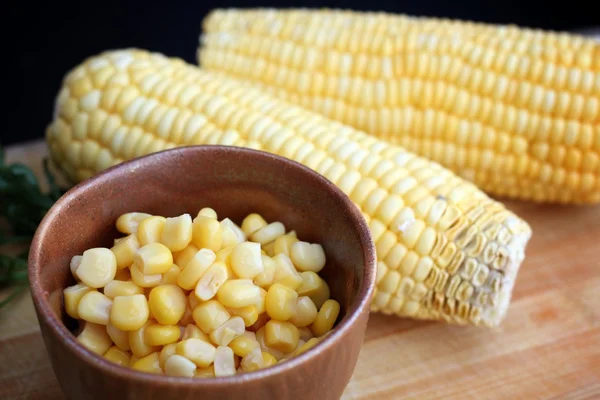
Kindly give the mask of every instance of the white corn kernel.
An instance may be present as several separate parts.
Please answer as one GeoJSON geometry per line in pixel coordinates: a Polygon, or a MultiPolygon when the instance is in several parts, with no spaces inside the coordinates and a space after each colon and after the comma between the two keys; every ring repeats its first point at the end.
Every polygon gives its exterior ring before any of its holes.
{"type": "Polygon", "coordinates": [[[280,283],[285,285],[295,290],[301,285],[302,281],[302,276],[298,272],[294,266],[290,258],[286,254],[281,253],[272,258],[275,261],[276,265],[274,276],[273,283],[280,283]]]}
{"type": "Polygon", "coordinates": [[[184,214],[178,217],[166,218],[163,228],[160,235],[160,242],[167,247],[170,251],[175,252],[185,249],[190,243],[192,239],[192,217],[188,214],[184,214]]]}
{"type": "Polygon", "coordinates": [[[131,234],[136,233],[140,222],[145,219],[153,215],[145,213],[137,212],[131,212],[122,215],[117,219],[116,224],[117,229],[122,233],[127,234],[131,234]]]}
{"type": "Polygon", "coordinates": [[[137,267],[145,275],[153,275],[166,273],[170,269],[173,264],[173,259],[171,251],[164,245],[160,243],[151,243],[141,247],[136,253],[134,257],[134,267],[137,267]]]}
{"type": "Polygon", "coordinates": [[[291,260],[299,271],[309,271],[318,272],[322,270],[325,265],[326,261],[324,250],[320,244],[312,244],[300,241],[293,244],[291,248],[291,260]]]}
{"type": "Polygon", "coordinates": [[[245,330],[245,325],[244,320],[240,317],[236,316],[232,317],[227,321],[211,332],[209,336],[212,342],[218,345],[223,346],[227,346],[234,339],[242,335],[245,330]]]}
{"type": "Polygon", "coordinates": [[[70,262],[70,268],[72,275],[75,279],[76,281],[80,281],[79,277],[78,277],[76,272],[79,267],[81,263],[82,257],[81,255],[75,255],[77,256],[73,256],[70,262]]]}
{"type": "Polygon", "coordinates": [[[219,289],[228,279],[228,273],[226,265],[221,262],[214,262],[204,273],[197,284],[194,292],[196,297],[204,302],[214,297],[219,289]]]}
{"type": "Polygon", "coordinates": [[[196,365],[191,361],[181,355],[175,354],[168,358],[165,363],[164,370],[166,375],[170,376],[193,377],[196,371],[196,365]]]}
{"type": "Polygon", "coordinates": [[[95,291],[90,291],[83,296],[78,304],[77,311],[80,318],[88,322],[103,325],[107,325],[109,321],[110,317],[111,308],[113,304],[113,301],[102,293],[95,291]]]}
{"type": "Polygon", "coordinates": [[[231,254],[230,259],[231,266],[234,272],[238,277],[243,278],[252,279],[264,271],[264,269],[261,254],[261,248],[259,243],[247,242],[236,244],[231,254]]]}
{"type": "Polygon", "coordinates": [[[78,278],[86,285],[93,288],[101,288],[114,279],[117,268],[116,258],[113,252],[106,248],[92,248],[84,252],[79,266],[76,271],[78,278]]]}
{"type": "Polygon", "coordinates": [[[273,222],[261,228],[257,231],[251,234],[250,238],[253,242],[257,242],[263,245],[270,243],[277,239],[280,236],[285,234],[285,226],[280,222],[273,222]]]}
{"type": "Polygon", "coordinates": [[[189,291],[195,287],[202,276],[215,261],[216,257],[215,253],[212,250],[203,248],[197,252],[182,270],[177,279],[177,284],[182,288],[189,291]]]}
{"type": "Polygon", "coordinates": [[[234,354],[232,350],[228,347],[223,346],[219,346],[216,350],[214,362],[214,373],[216,377],[227,376],[235,375],[236,371],[235,365],[234,354]]]}
{"type": "Polygon", "coordinates": [[[260,229],[267,225],[267,223],[261,215],[253,213],[245,217],[242,223],[241,228],[244,233],[249,236],[260,229]]]}
{"type": "Polygon", "coordinates": [[[244,232],[232,221],[228,218],[224,218],[220,223],[222,231],[222,247],[229,247],[246,241],[246,236],[244,232]]]}

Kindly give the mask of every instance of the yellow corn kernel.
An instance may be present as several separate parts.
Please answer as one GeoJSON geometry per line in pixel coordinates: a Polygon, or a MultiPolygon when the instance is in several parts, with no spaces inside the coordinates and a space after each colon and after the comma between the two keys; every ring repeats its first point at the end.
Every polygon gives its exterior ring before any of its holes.
{"type": "Polygon", "coordinates": [[[130,359],[130,354],[126,351],[124,351],[117,346],[113,346],[104,354],[104,358],[116,364],[123,366],[128,366],[130,359]]]}
{"type": "Polygon", "coordinates": [[[144,247],[143,246],[154,243],[158,243],[160,241],[161,233],[165,224],[166,218],[161,216],[152,216],[142,220],[139,224],[137,231],[137,235],[140,246],[144,247]]]}
{"type": "Polygon", "coordinates": [[[255,286],[251,280],[247,279],[235,279],[233,280],[229,280],[221,286],[217,294],[217,298],[221,304],[222,304],[226,307],[239,308],[254,304],[259,301],[261,296],[259,287],[255,286]]]}
{"type": "Polygon", "coordinates": [[[273,283],[280,283],[289,287],[295,290],[300,286],[302,282],[302,278],[294,266],[290,258],[284,254],[279,254],[272,258],[275,261],[276,265],[274,276],[273,283]]]}
{"type": "Polygon", "coordinates": [[[266,322],[265,325],[256,331],[256,339],[261,347],[262,351],[268,351],[276,360],[280,360],[284,357],[284,353],[278,349],[269,347],[266,342],[265,338],[266,326],[266,322]]]}
{"type": "Polygon", "coordinates": [[[312,331],[316,337],[320,337],[330,331],[333,327],[338,317],[340,310],[340,305],[336,300],[330,299],[325,301],[319,310],[317,317],[315,321],[311,326],[312,331]]]}
{"type": "Polygon", "coordinates": [[[116,328],[123,331],[134,331],[139,329],[147,322],[149,315],[149,309],[147,300],[145,296],[141,294],[135,294],[137,295],[121,296],[115,297],[112,308],[110,311],[110,323],[116,328]]]}
{"type": "Polygon", "coordinates": [[[292,245],[290,257],[296,268],[301,271],[309,271],[318,272],[322,270],[325,265],[326,261],[324,250],[320,244],[311,244],[306,242],[298,241],[292,245]]]}
{"type": "Polygon", "coordinates": [[[197,325],[191,324],[187,324],[185,328],[182,336],[182,340],[188,339],[191,338],[195,338],[203,340],[209,342],[210,340],[208,336],[199,329],[197,325]]]}
{"type": "Polygon", "coordinates": [[[133,369],[143,372],[155,374],[163,374],[163,370],[161,368],[159,362],[159,353],[155,351],[141,358],[135,362],[132,366],[133,369]]]}
{"type": "Polygon", "coordinates": [[[275,241],[272,242],[265,245],[262,245],[262,254],[267,256],[272,257],[275,255],[274,249],[275,245],[275,241]]]}
{"type": "Polygon", "coordinates": [[[242,223],[241,228],[244,233],[248,236],[252,235],[255,232],[259,230],[267,225],[267,223],[261,215],[253,213],[245,217],[242,223]]]}
{"type": "Polygon", "coordinates": [[[193,311],[193,318],[196,324],[205,334],[209,334],[229,319],[230,315],[226,308],[222,304],[215,300],[210,300],[200,304],[193,311]]]}
{"type": "Polygon", "coordinates": [[[294,315],[288,320],[299,328],[302,327],[306,327],[311,324],[315,321],[317,317],[318,311],[314,303],[310,298],[306,296],[302,296],[297,299],[296,304],[296,311],[294,315]]]}
{"type": "Polygon", "coordinates": [[[266,309],[266,300],[267,290],[260,288],[260,297],[261,298],[257,299],[257,302],[253,304],[257,309],[257,312],[259,315],[265,313],[266,309]]]}
{"type": "Polygon", "coordinates": [[[299,327],[299,329],[300,339],[305,341],[305,342],[314,337],[313,333],[312,332],[309,327],[299,327]]]}
{"type": "Polygon", "coordinates": [[[301,272],[300,274],[302,281],[301,285],[296,289],[299,296],[308,296],[314,303],[318,310],[326,300],[330,298],[330,292],[327,282],[314,272],[311,271],[301,272]]]}
{"type": "Polygon", "coordinates": [[[238,277],[246,279],[252,279],[264,271],[262,260],[260,244],[251,242],[243,242],[237,244],[231,253],[230,260],[231,266],[234,272],[238,277]]]}
{"type": "Polygon", "coordinates": [[[108,334],[104,325],[100,325],[88,322],[85,322],[83,328],[77,337],[77,340],[85,347],[89,350],[99,355],[103,355],[113,344],[108,334]]]}
{"type": "Polygon", "coordinates": [[[206,270],[212,265],[216,258],[215,253],[209,249],[203,248],[196,253],[188,263],[185,268],[183,268],[177,280],[177,284],[182,288],[186,290],[193,290],[206,270]]]}
{"type": "Polygon", "coordinates": [[[203,208],[202,208],[198,213],[196,218],[201,216],[210,218],[217,219],[218,217],[216,212],[214,209],[207,207],[203,208]]]}
{"type": "Polygon", "coordinates": [[[126,237],[122,239],[117,243],[110,249],[114,253],[116,260],[118,270],[129,267],[133,264],[135,255],[140,246],[138,239],[136,234],[131,234],[126,237]]]}
{"type": "Polygon", "coordinates": [[[166,273],[170,269],[173,264],[173,259],[171,251],[164,245],[160,243],[150,243],[139,248],[134,257],[134,267],[137,267],[145,275],[153,275],[166,273]]]}
{"type": "Polygon", "coordinates": [[[122,281],[126,281],[131,280],[131,275],[130,270],[129,268],[125,268],[123,269],[117,269],[114,280],[122,281]]]}
{"type": "Polygon", "coordinates": [[[227,346],[232,340],[241,335],[242,335],[245,330],[244,320],[240,317],[234,316],[224,323],[212,331],[209,336],[212,342],[220,346],[227,346]]]}
{"type": "Polygon", "coordinates": [[[284,254],[291,258],[291,247],[299,240],[295,237],[287,234],[277,238],[274,243],[274,255],[280,254],[284,254]]]}
{"type": "Polygon", "coordinates": [[[270,243],[277,239],[280,236],[285,234],[285,226],[280,222],[273,222],[261,228],[250,235],[250,241],[257,242],[263,245],[270,243]]]}
{"type": "Polygon", "coordinates": [[[176,264],[172,264],[171,268],[166,272],[162,275],[161,284],[164,285],[175,285],[177,284],[177,280],[181,272],[181,268],[176,264]]]}
{"type": "Polygon", "coordinates": [[[214,371],[215,377],[228,376],[235,375],[236,371],[234,356],[233,351],[228,347],[222,346],[218,346],[215,353],[214,364],[214,371]]]}
{"type": "Polygon", "coordinates": [[[117,267],[115,255],[108,248],[93,248],[83,252],[81,262],[76,271],[78,279],[91,288],[99,288],[103,287],[109,282],[114,279],[116,273],[117,267]]]}
{"type": "Polygon", "coordinates": [[[152,289],[150,293],[148,302],[150,310],[155,319],[160,323],[164,325],[176,325],[182,318],[185,312],[187,301],[185,294],[181,288],[176,285],[162,285],[152,289]]]}
{"type": "Polygon", "coordinates": [[[200,249],[193,245],[194,244],[189,244],[186,248],[180,251],[173,254],[174,261],[182,270],[186,267],[188,263],[196,254],[200,249]]]}
{"type": "Polygon", "coordinates": [[[262,288],[268,289],[273,282],[274,278],[275,270],[277,265],[275,261],[270,257],[265,255],[261,255],[263,267],[263,271],[253,279],[254,284],[262,288]]]}
{"type": "Polygon", "coordinates": [[[246,236],[239,226],[232,221],[228,218],[224,218],[220,223],[222,231],[222,247],[229,247],[234,246],[239,243],[246,241],[246,236]]]}
{"type": "Polygon", "coordinates": [[[203,368],[197,368],[194,377],[205,378],[210,378],[215,376],[213,367],[211,364],[211,366],[203,368]]]}
{"type": "Polygon", "coordinates": [[[192,238],[192,243],[197,247],[201,249],[209,249],[215,252],[221,248],[222,244],[222,231],[220,223],[216,219],[200,216],[194,220],[192,227],[193,231],[192,238]]]}
{"type": "Polygon", "coordinates": [[[266,313],[272,318],[281,321],[286,321],[296,314],[296,303],[298,296],[296,292],[291,288],[276,282],[269,289],[266,296],[266,313]]]}
{"type": "Polygon", "coordinates": [[[175,325],[170,325],[152,324],[146,328],[145,333],[145,342],[150,346],[162,346],[173,343],[177,342],[181,334],[181,331],[179,327],[175,325]]]}
{"type": "Polygon", "coordinates": [[[143,294],[143,289],[131,281],[125,281],[113,280],[107,284],[104,288],[104,294],[109,298],[113,299],[118,296],[129,296],[137,294],[143,294]]]}
{"type": "Polygon", "coordinates": [[[161,348],[158,346],[149,346],[145,341],[145,332],[148,327],[156,322],[149,319],[142,327],[134,331],[129,331],[129,343],[131,348],[131,352],[136,356],[140,358],[144,357],[154,352],[158,352],[161,348]]]}
{"type": "Polygon", "coordinates": [[[194,291],[196,297],[203,301],[211,300],[216,294],[220,287],[227,281],[228,277],[227,269],[225,264],[221,262],[215,262],[206,270],[198,282],[194,291]]]}
{"type": "Polygon", "coordinates": [[[97,324],[106,325],[109,321],[112,305],[113,307],[113,301],[102,293],[95,291],[90,291],[82,296],[77,307],[77,312],[80,319],[97,324]]]}
{"type": "Polygon", "coordinates": [[[63,291],[65,309],[68,315],[75,319],[79,319],[78,306],[83,296],[89,292],[93,291],[95,290],[81,283],[68,287],[63,291]]]}
{"type": "Polygon", "coordinates": [[[228,247],[223,247],[218,251],[214,254],[216,254],[216,261],[220,261],[226,264],[230,264],[230,257],[232,252],[235,247],[236,246],[230,246],[228,247]]]}
{"type": "Polygon", "coordinates": [[[192,239],[192,217],[188,214],[184,214],[177,217],[172,217],[166,218],[163,228],[160,234],[160,242],[167,247],[170,251],[175,252],[183,250],[189,245],[192,239]]]}
{"type": "Polygon", "coordinates": [[[70,268],[72,275],[78,283],[80,281],[79,277],[78,277],[76,272],[79,267],[81,263],[82,257],[81,255],[75,255],[77,256],[73,256],[70,262],[70,268]]]}
{"type": "Polygon", "coordinates": [[[215,359],[215,346],[203,340],[194,338],[190,338],[182,341],[177,344],[176,351],[177,354],[185,357],[194,363],[197,367],[208,367],[215,359]]]}
{"type": "Polygon", "coordinates": [[[264,339],[266,345],[270,348],[278,350],[284,353],[290,353],[296,349],[299,339],[299,333],[298,328],[291,323],[273,320],[270,320],[265,326],[264,339]]]}
{"type": "Polygon", "coordinates": [[[244,357],[242,359],[240,365],[243,371],[248,372],[255,371],[264,367],[264,361],[261,348],[257,347],[244,357]]]}
{"type": "Polygon", "coordinates": [[[257,321],[259,314],[256,305],[250,305],[245,307],[237,308],[229,308],[228,310],[231,315],[238,316],[242,318],[246,327],[253,325],[257,321]]]}
{"type": "Polygon", "coordinates": [[[143,274],[138,266],[134,264],[130,269],[131,279],[135,285],[144,288],[152,288],[157,286],[161,284],[162,280],[162,274],[157,274],[147,275],[143,274]]]}
{"type": "Polygon", "coordinates": [[[270,353],[267,351],[262,351],[263,361],[263,368],[269,367],[276,364],[277,363],[277,359],[270,353]]]}
{"type": "Polygon", "coordinates": [[[294,356],[297,356],[308,350],[313,347],[318,343],[319,343],[319,339],[313,337],[308,340],[301,346],[295,351],[294,356]]]}
{"type": "Polygon", "coordinates": [[[244,357],[248,354],[253,350],[260,347],[259,342],[245,335],[241,335],[232,340],[229,344],[229,346],[238,357],[244,357]]]}
{"type": "Polygon", "coordinates": [[[171,376],[190,377],[194,377],[197,368],[195,364],[191,361],[184,357],[176,354],[172,356],[166,361],[164,370],[166,375],[171,376]]]}
{"type": "Polygon", "coordinates": [[[194,292],[193,291],[189,294],[188,298],[188,302],[192,310],[200,304],[201,302],[196,296],[194,292]]]}
{"type": "Polygon", "coordinates": [[[159,364],[160,366],[164,371],[165,367],[166,361],[172,356],[176,354],[176,350],[178,343],[170,343],[172,344],[165,345],[161,350],[159,354],[159,364]]]}
{"type": "Polygon", "coordinates": [[[145,219],[153,215],[145,213],[137,212],[131,212],[119,216],[116,222],[116,227],[118,231],[124,234],[135,234],[137,231],[140,222],[145,219]]]}
{"type": "Polygon", "coordinates": [[[131,347],[129,343],[129,333],[121,330],[117,328],[110,322],[106,325],[106,330],[110,338],[115,345],[121,349],[125,351],[130,351],[131,347]]]}

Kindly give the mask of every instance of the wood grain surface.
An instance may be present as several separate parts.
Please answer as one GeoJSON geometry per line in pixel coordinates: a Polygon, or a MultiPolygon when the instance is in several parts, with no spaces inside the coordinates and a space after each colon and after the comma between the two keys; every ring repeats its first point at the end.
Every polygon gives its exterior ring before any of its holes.
{"type": "MultiPolygon", "coordinates": [[[[439,322],[422,322],[375,314],[371,315],[365,340],[354,375],[342,399],[600,399],[600,206],[555,206],[506,201],[507,206],[529,222],[533,229],[533,237],[527,249],[527,256],[518,276],[509,312],[503,324],[496,329],[452,326],[439,322]]],[[[64,399],[47,358],[30,297],[26,294],[0,312],[0,399],[64,399]]],[[[8,160],[24,162],[41,172],[41,161],[47,152],[42,141],[8,148],[8,160]]]]}

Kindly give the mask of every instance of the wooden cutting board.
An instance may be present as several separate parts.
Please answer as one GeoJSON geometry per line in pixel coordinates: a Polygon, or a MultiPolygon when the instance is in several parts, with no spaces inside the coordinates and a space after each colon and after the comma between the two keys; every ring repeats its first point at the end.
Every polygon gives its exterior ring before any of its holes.
{"type": "MultiPolygon", "coordinates": [[[[494,329],[452,326],[442,323],[416,321],[372,314],[358,364],[342,399],[600,399],[600,206],[587,207],[540,205],[509,201],[506,205],[530,223],[534,233],[517,281],[511,306],[503,325],[494,329]]],[[[0,313],[0,399],[64,399],[49,363],[30,297],[27,293],[0,313]]],[[[42,141],[8,148],[8,162],[17,161],[26,163],[41,172],[41,161],[47,152],[42,141]]]]}

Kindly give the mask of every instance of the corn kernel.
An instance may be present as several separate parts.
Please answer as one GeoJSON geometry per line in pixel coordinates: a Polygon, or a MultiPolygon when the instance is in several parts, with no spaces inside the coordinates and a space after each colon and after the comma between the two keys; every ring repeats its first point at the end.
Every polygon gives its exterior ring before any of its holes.
{"type": "Polygon", "coordinates": [[[227,247],[224,247],[215,253],[216,255],[216,261],[220,261],[226,264],[230,264],[230,257],[232,252],[235,247],[236,246],[231,246],[227,247]]]}
{"type": "Polygon", "coordinates": [[[152,324],[146,328],[144,337],[146,343],[150,346],[162,346],[173,343],[177,342],[181,334],[180,328],[175,325],[170,325],[152,324]]]}
{"type": "Polygon", "coordinates": [[[86,285],[93,288],[99,288],[103,287],[115,277],[117,267],[115,255],[108,248],[92,248],[84,252],[79,266],[76,271],[78,278],[86,285]]]}
{"type": "Polygon", "coordinates": [[[159,361],[159,352],[153,352],[145,356],[136,361],[132,366],[133,369],[143,372],[157,374],[163,374],[163,371],[160,366],[159,361]]]}
{"type": "Polygon", "coordinates": [[[325,301],[319,310],[317,317],[314,323],[311,325],[311,329],[316,337],[320,337],[330,331],[333,327],[338,317],[340,310],[340,305],[336,300],[330,299],[325,301]]]}
{"type": "Polygon", "coordinates": [[[77,256],[73,256],[70,262],[70,268],[72,275],[78,283],[80,281],[79,277],[78,277],[76,272],[79,267],[81,263],[82,257],[81,255],[75,255],[77,256]]]}
{"type": "Polygon", "coordinates": [[[162,275],[160,274],[144,275],[140,269],[137,265],[133,265],[130,269],[131,279],[135,285],[144,288],[152,288],[157,286],[161,284],[162,280],[162,275]]]}
{"type": "Polygon", "coordinates": [[[118,296],[129,296],[137,294],[143,294],[143,288],[136,285],[131,281],[123,281],[113,280],[107,284],[104,288],[104,294],[108,297],[112,299],[118,296]]]}
{"type": "Polygon", "coordinates": [[[214,209],[207,207],[203,208],[202,208],[198,213],[196,218],[201,216],[210,218],[217,219],[218,217],[216,212],[214,209]]]}
{"type": "Polygon", "coordinates": [[[270,353],[266,351],[262,351],[263,361],[263,368],[265,368],[276,364],[277,363],[277,359],[270,353]]]}
{"type": "Polygon", "coordinates": [[[260,244],[251,242],[244,242],[236,245],[231,254],[230,259],[232,269],[237,276],[241,278],[252,279],[264,271],[260,249],[260,244]]]}
{"type": "Polygon", "coordinates": [[[203,301],[211,300],[216,294],[220,287],[225,283],[228,278],[227,268],[225,264],[221,262],[214,262],[204,273],[197,284],[194,292],[196,297],[203,301]]]}
{"type": "Polygon", "coordinates": [[[145,219],[152,216],[150,214],[138,212],[132,212],[120,215],[116,222],[116,227],[118,231],[124,234],[132,234],[136,233],[140,222],[145,219]]]}
{"type": "Polygon", "coordinates": [[[260,298],[253,304],[256,308],[259,315],[265,313],[266,311],[266,298],[267,292],[264,288],[260,288],[260,298]]]}
{"type": "Polygon", "coordinates": [[[301,272],[300,274],[302,281],[301,285],[296,289],[299,296],[308,296],[314,303],[318,310],[326,300],[330,298],[330,292],[327,282],[314,272],[311,271],[301,272]]]}
{"type": "Polygon", "coordinates": [[[197,368],[195,364],[191,361],[184,357],[176,354],[172,356],[166,361],[164,370],[166,375],[171,376],[194,377],[197,368]]]}
{"type": "Polygon", "coordinates": [[[154,243],[158,243],[160,240],[162,230],[163,230],[166,218],[159,216],[152,216],[142,220],[139,224],[137,231],[137,235],[140,246],[144,247],[143,246],[154,243]]]}
{"type": "Polygon", "coordinates": [[[295,315],[296,310],[296,303],[298,296],[294,290],[286,286],[279,283],[275,283],[268,290],[266,298],[266,313],[272,318],[281,321],[286,321],[295,315]]]}
{"type": "Polygon", "coordinates": [[[275,255],[274,249],[275,245],[275,241],[265,245],[262,245],[262,254],[267,256],[272,257],[275,255]]]}
{"type": "Polygon", "coordinates": [[[191,338],[195,338],[210,342],[210,340],[208,336],[199,329],[196,325],[192,324],[188,324],[185,328],[182,336],[182,340],[188,339],[191,338]]]}
{"type": "Polygon", "coordinates": [[[170,269],[173,264],[173,259],[171,251],[164,245],[160,243],[151,243],[141,247],[136,253],[134,257],[134,267],[137,267],[145,275],[153,275],[166,273],[170,269]]]}
{"type": "Polygon", "coordinates": [[[260,229],[266,226],[267,224],[263,217],[255,213],[247,215],[242,222],[241,228],[244,233],[249,236],[260,229]]]}
{"type": "Polygon", "coordinates": [[[215,359],[215,346],[203,340],[194,338],[190,338],[182,341],[177,344],[176,351],[177,354],[185,357],[194,363],[197,367],[208,367],[215,359]]]}
{"type": "Polygon", "coordinates": [[[178,343],[170,343],[172,344],[165,345],[161,350],[159,354],[159,363],[160,367],[164,370],[166,362],[170,357],[176,354],[176,350],[178,343]]]}
{"type": "Polygon", "coordinates": [[[196,253],[181,272],[177,280],[177,284],[182,288],[186,290],[190,290],[194,288],[202,276],[210,266],[214,263],[216,256],[212,250],[203,248],[196,253]]]}
{"type": "Polygon", "coordinates": [[[211,366],[203,368],[197,368],[194,377],[207,378],[213,377],[215,376],[214,372],[214,368],[211,364],[211,366]]]}
{"type": "Polygon", "coordinates": [[[130,359],[130,354],[126,351],[124,351],[117,346],[113,346],[104,354],[104,358],[116,364],[123,366],[128,366],[130,359]]]}
{"type": "Polygon", "coordinates": [[[177,284],[177,280],[181,272],[181,268],[176,264],[173,264],[169,270],[163,274],[162,275],[161,284],[164,285],[175,285],[177,284]]]}
{"type": "Polygon", "coordinates": [[[306,327],[299,327],[299,331],[300,339],[305,341],[305,342],[314,337],[314,336],[310,328],[306,327]]]}
{"type": "Polygon", "coordinates": [[[112,308],[110,312],[110,323],[116,328],[123,331],[134,331],[139,329],[147,322],[149,315],[149,310],[148,303],[145,296],[141,294],[135,294],[137,295],[121,296],[115,297],[112,308]]]}
{"type": "Polygon", "coordinates": [[[289,322],[270,320],[265,326],[264,340],[266,345],[270,348],[278,350],[284,353],[288,353],[293,351],[296,349],[299,338],[299,333],[298,328],[289,322]]]}
{"type": "Polygon", "coordinates": [[[224,323],[217,328],[212,331],[209,336],[212,342],[220,346],[227,346],[232,340],[241,335],[242,335],[245,330],[244,320],[240,317],[234,316],[224,323]]]}
{"type": "Polygon", "coordinates": [[[222,244],[222,231],[220,223],[216,219],[200,216],[194,220],[192,227],[193,232],[192,237],[192,243],[197,247],[201,249],[209,249],[215,252],[221,248],[222,244]]]}
{"type": "Polygon", "coordinates": [[[273,282],[274,278],[275,270],[277,265],[275,261],[270,257],[265,255],[261,255],[263,267],[263,271],[253,279],[254,284],[262,288],[268,289],[273,282]]]}
{"type": "Polygon", "coordinates": [[[217,293],[217,297],[220,303],[226,307],[239,308],[254,304],[259,301],[261,296],[259,287],[255,286],[250,279],[236,279],[232,280],[229,280],[222,285],[217,293]]]}
{"type": "Polygon", "coordinates": [[[272,258],[276,264],[273,283],[280,283],[289,287],[295,290],[301,285],[302,281],[302,276],[298,272],[294,266],[290,258],[284,254],[279,254],[272,258]]]}
{"type": "Polygon", "coordinates": [[[296,268],[302,271],[309,271],[318,272],[322,270],[325,265],[326,261],[324,250],[320,244],[311,244],[306,242],[298,241],[291,246],[291,255],[290,257],[296,268]]]}
{"type": "Polygon", "coordinates": [[[285,234],[285,226],[280,222],[273,222],[261,228],[255,232],[250,235],[251,241],[261,243],[259,244],[264,245],[274,241],[280,236],[285,234]]]}
{"type": "Polygon", "coordinates": [[[95,291],[90,291],[82,296],[77,307],[77,312],[80,319],[97,324],[104,325],[108,323],[111,311],[111,307],[113,306],[113,301],[102,293],[95,291]]]}
{"type": "Polygon", "coordinates": [[[250,305],[245,307],[237,308],[229,308],[228,310],[231,315],[238,316],[242,318],[246,327],[253,325],[257,320],[259,315],[258,311],[255,305],[250,305]]]}
{"type": "Polygon", "coordinates": [[[264,313],[260,313],[256,322],[248,328],[249,331],[254,332],[258,332],[270,319],[267,313],[263,312],[264,313]]]}
{"type": "Polygon", "coordinates": [[[89,292],[90,292],[95,290],[81,283],[68,287],[63,291],[65,309],[68,315],[75,319],[79,319],[78,306],[80,302],[82,297],[89,292]]]}
{"type": "Polygon", "coordinates": [[[176,325],[182,318],[185,312],[187,301],[185,294],[181,288],[175,285],[162,285],[152,289],[150,293],[148,302],[150,310],[158,322],[165,325],[176,325]]]}
{"type": "Polygon", "coordinates": [[[136,357],[141,358],[146,356],[154,352],[158,352],[161,348],[157,346],[149,346],[145,341],[145,332],[148,327],[156,322],[149,319],[142,327],[137,330],[129,332],[129,342],[131,347],[131,351],[136,357]]]}
{"type": "Polygon", "coordinates": [[[264,367],[264,361],[261,348],[257,347],[244,357],[242,359],[240,364],[243,371],[248,372],[255,371],[264,367]]]}
{"type": "Polygon", "coordinates": [[[173,254],[174,261],[182,270],[186,267],[188,263],[196,254],[200,249],[191,244],[184,249],[180,251],[173,254]]]}
{"type": "Polygon", "coordinates": [[[291,258],[291,249],[294,244],[299,241],[298,239],[287,234],[277,238],[274,243],[274,255],[280,254],[284,254],[291,258]]]}
{"type": "Polygon", "coordinates": [[[167,247],[170,251],[175,252],[183,250],[189,245],[192,239],[192,217],[188,214],[184,214],[178,217],[166,218],[163,228],[160,235],[160,242],[167,247]]]}
{"type": "Polygon", "coordinates": [[[121,349],[125,351],[130,351],[131,347],[129,343],[129,333],[118,329],[113,325],[109,322],[106,327],[106,330],[110,338],[115,345],[121,349]]]}
{"type": "Polygon", "coordinates": [[[302,296],[297,299],[296,304],[296,311],[294,315],[288,320],[299,328],[302,327],[306,327],[312,324],[316,319],[318,311],[314,303],[310,298],[306,296],[302,296]]]}
{"type": "Polygon", "coordinates": [[[205,334],[209,334],[229,319],[230,315],[222,304],[215,300],[209,300],[208,302],[202,303],[193,310],[193,318],[196,324],[205,334]]]}
{"type": "Polygon", "coordinates": [[[313,337],[308,340],[301,346],[296,350],[294,356],[297,356],[308,350],[313,347],[318,343],[319,343],[319,339],[313,337]]]}
{"type": "Polygon", "coordinates": [[[103,355],[113,344],[106,330],[105,326],[87,322],[85,322],[82,330],[77,337],[77,340],[85,347],[89,350],[99,355],[103,355]]]}
{"type": "Polygon", "coordinates": [[[239,226],[238,226],[232,221],[228,218],[224,218],[220,223],[222,231],[222,239],[223,237],[222,247],[230,247],[235,245],[246,241],[246,236],[239,226]]]}
{"type": "Polygon", "coordinates": [[[140,246],[139,242],[135,234],[131,234],[121,240],[113,246],[110,250],[114,253],[116,260],[118,269],[122,269],[130,266],[133,264],[135,255],[140,246]]]}
{"type": "Polygon", "coordinates": [[[284,356],[284,352],[281,351],[275,348],[272,348],[267,345],[265,337],[266,328],[266,324],[256,331],[256,339],[261,347],[262,350],[268,352],[277,360],[281,360],[284,356]]]}
{"type": "Polygon", "coordinates": [[[189,294],[188,298],[188,302],[192,310],[198,306],[201,302],[196,296],[194,292],[193,291],[189,294]]]}
{"type": "Polygon", "coordinates": [[[244,357],[250,353],[253,349],[259,348],[260,350],[260,346],[257,340],[253,339],[245,335],[241,335],[232,340],[229,344],[229,346],[237,356],[244,357]]]}
{"type": "Polygon", "coordinates": [[[228,347],[222,346],[218,346],[215,353],[214,366],[214,373],[216,377],[227,376],[235,375],[236,371],[234,356],[233,351],[228,347]]]}

